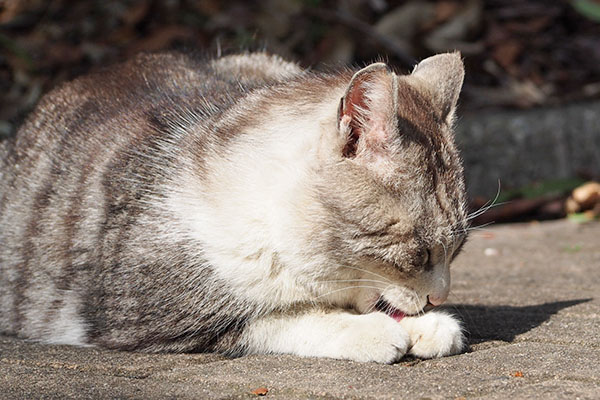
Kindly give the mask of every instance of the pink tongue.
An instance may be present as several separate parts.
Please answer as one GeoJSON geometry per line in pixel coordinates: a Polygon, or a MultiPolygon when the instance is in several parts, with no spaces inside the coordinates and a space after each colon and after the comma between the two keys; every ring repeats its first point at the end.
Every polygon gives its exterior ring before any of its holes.
{"type": "Polygon", "coordinates": [[[395,310],[390,316],[398,322],[399,322],[405,317],[405,313],[401,312],[403,311],[395,310]]]}

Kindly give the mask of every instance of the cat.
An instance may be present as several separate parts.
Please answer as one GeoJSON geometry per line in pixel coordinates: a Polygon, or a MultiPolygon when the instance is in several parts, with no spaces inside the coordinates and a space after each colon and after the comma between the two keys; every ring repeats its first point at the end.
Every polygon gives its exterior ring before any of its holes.
{"type": "Polygon", "coordinates": [[[465,70],[459,53],[439,54],[421,61],[409,75],[400,75],[379,61],[357,71],[348,68],[316,73],[267,53],[246,53],[209,60],[183,53],[140,54],[131,60],[66,83],[44,96],[14,137],[0,143],[0,332],[43,342],[150,352],[217,352],[231,356],[270,353],[392,363],[408,354],[425,359],[463,352],[466,342],[458,319],[433,308],[446,300],[450,285],[449,266],[467,237],[466,197],[462,166],[451,131],[465,70]]]}

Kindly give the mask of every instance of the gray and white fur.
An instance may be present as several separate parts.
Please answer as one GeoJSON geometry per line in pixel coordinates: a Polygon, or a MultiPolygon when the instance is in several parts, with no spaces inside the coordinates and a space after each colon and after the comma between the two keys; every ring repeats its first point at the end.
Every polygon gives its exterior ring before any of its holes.
{"type": "Polygon", "coordinates": [[[142,54],[132,60],[63,85],[46,95],[13,138],[0,143],[0,332],[45,342],[153,352],[215,351],[225,354],[280,353],[391,363],[408,353],[424,358],[459,353],[465,345],[460,325],[452,316],[436,311],[422,312],[427,304],[439,305],[447,298],[450,285],[449,265],[466,238],[467,224],[462,166],[454,144],[452,124],[465,69],[458,53],[437,55],[420,62],[411,75],[398,75],[381,62],[356,71],[347,69],[326,73],[309,72],[277,57],[261,53],[233,55],[206,62],[184,53],[142,54]]]}

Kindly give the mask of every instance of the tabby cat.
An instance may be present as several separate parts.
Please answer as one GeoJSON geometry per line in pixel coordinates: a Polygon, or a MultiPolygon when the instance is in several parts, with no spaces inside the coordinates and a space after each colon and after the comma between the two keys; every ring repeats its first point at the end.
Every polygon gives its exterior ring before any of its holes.
{"type": "Polygon", "coordinates": [[[458,52],[425,58],[410,75],[398,75],[383,63],[375,63],[357,71],[346,69],[325,73],[303,71],[298,65],[264,53],[233,55],[207,61],[184,53],[142,54],[128,62],[77,79],[46,94],[16,135],[0,144],[0,332],[45,342],[153,352],[218,352],[232,356],[255,353],[278,353],[391,363],[408,353],[423,358],[455,354],[464,348],[464,337],[457,319],[437,310],[423,312],[446,301],[450,285],[449,265],[466,238],[467,224],[462,166],[454,144],[452,125],[465,70],[458,52]]]}

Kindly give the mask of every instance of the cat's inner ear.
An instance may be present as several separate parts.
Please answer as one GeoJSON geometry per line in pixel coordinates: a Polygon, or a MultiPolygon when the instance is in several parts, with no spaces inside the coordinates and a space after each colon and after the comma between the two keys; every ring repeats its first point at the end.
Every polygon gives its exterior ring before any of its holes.
{"type": "Polygon", "coordinates": [[[376,152],[385,147],[386,141],[390,140],[397,128],[397,77],[384,63],[374,63],[360,70],[353,76],[344,96],[340,102],[338,114],[338,129],[344,136],[346,141],[342,152],[344,157],[352,158],[364,152],[376,152]]]}
{"type": "Polygon", "coordinates": [[[412,76],[419,78],[421,81],[429,90],[434,107],[439,110],[441,118],[449,123],[453,120],[458,99],[462,87],[464,76],[464,66],[459,52],[440,54],[425,59],[418,64],[412,72],[412,76]]]}

